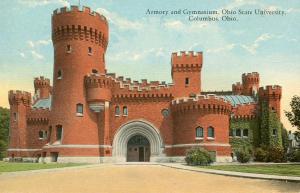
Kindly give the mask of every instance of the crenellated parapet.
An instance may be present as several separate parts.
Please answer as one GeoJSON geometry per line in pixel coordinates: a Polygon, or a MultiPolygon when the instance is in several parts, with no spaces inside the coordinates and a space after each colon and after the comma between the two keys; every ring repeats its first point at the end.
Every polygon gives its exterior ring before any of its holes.
{"type": "Polygon", "coordinates": [[[254,119],[257,115],[257,103],[251,103],[247,104],[239,104],[232,108],[231,118],[234,119],[254,119]]]}
{"type": "Polygon", "coordinates": [[[194,98],[189,97],[176,99],[172,101],[172,112],[179,114],[184,114],[188,112],[195,112],[193,111],[201,112],[209,114],[213,113],[214,114],[224,114],[229,115],[231,112],[232,107],[230,103],[222,98],[215,95],[198,95],[194,98]]]}
{"type": "Polygon", "coordinates": [[[30,110],[27,114],[27,123],[30,124],[47,124],[49,120],[50,112],[50,110],[48,109],[39,108],[37,109],[38,108],[34,108],[30,110]]]}
{"type": "Polygon", "coordinates": [[[31,104],[31,93],[25,91],[15,90],[10,90],[8,94],[9,102],[10,105],[17,105],[22,104],[27,107],[29,107],[31,104]]]}
{"type": "Polygon", "coordinates": [[[172,72],[173,72],[180,71],[178,72],[187,71],[201,71],[202,66],[203,58],[202,52],[196,52],[190,51],[188,52],[183,51],[176,53],[172,53],[171,61],[172,67],[172,72]]]}
{"type": "Polygon", "coordinates": [[[259,90],[259,97],[262,98],[275,99],[279,99],[279,100],[281,99],[282,91],[282,87],[278,85],[269,85],[265,87],[260,87],[259,90]]]}
{"type": "Polygon", "coordinates": [[[37,76],[34,80],[35,96],[36,100],[40,99],[44,99],[49,98],[52,89],[50,85],[50,79],[46,78],[45,78],[42,76],[38,77],[37,76]]]}
{"type": "Polygon", "coordinates": [[[236,95],[241,95],[243,91],[243,86],[240,82],[236,82],[238,83],[232,84],[232,93],[236,95]]]}
{"type": "Polygon", "coordinates": [[[257,93],[259,86],[260,79],[259,77],[259,73],[257,72],[254,72],[250,73],[246,73],[242,74],[242,78],[243,90],[242,94],[250,96],[256,93],[257,93]]]}
{"type": "Polygon", "coordinates": [[[89,41],[98,45],[102,47],[106,50],[108,43],[108,24],[106,18],[102,15],[98,13],[93,11],[88,7],[84,7],[83,6],[81,10],[78,6],[71,6],[71,8],[64,7],[56,10],[53,12],[52,21],[52,39],[54,43],[61,40],[74,40],[89,41]]]}

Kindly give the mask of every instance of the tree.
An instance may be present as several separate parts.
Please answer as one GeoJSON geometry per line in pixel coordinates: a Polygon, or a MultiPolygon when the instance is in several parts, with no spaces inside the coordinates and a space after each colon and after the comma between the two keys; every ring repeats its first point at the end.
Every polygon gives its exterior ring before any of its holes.
{"type": "Polygon", "coordinates": [[[295,95],[292,99],[290,103],[291,109],[291,111],[285,111],[285,114],[289,121],[290,121],[291,125],[297,128],[298,130],[298,135],[300,132],[300,97],[295,95]]]}
{"type": "Polygon", "coordinates": [[[9,109],[1,107],[0,108],[0,160],[5,157],[6,157],[6,151],[8,143],[9,127],[9,120],[10,116],[9,109]]]}

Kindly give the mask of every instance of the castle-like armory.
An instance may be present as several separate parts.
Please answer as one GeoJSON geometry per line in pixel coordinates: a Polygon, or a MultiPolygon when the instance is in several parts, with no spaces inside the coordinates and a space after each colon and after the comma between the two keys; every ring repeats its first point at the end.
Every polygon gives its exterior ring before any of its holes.
{"type": "MultiPolygon", "coordinates": [[[[143,80],[139,82],[107,72],[105,62],[105,55],[109,39],[108,22],[104,16],[92,11],[87,7],[70,6],[72,8],[62,8],[54,11],[52,17],[52,37],[54,52],[53,86],[50,80],[41,76],[34,79],[35,92],[33,96],[29,92],[21,91],[9,91],[9,100],[11,112],[8,157],[13,158],[23,158],[23,160],[30,160],[38,158],[46,162],[91,162],[95,163],[108,162],[144,161],[156,162],[182,161],[187,149],[194,147],[202,147],[208,150],[218,162],[227,162],[232,161],[232,149],[229,142],[231,138],[251,139],[254,143],[260,139],[260,126],[258,120],[264,104],[280,118],[280,100],[282,91],[280,86],[273,86],[259,87],[260,78],[257,72],[242,74],[242,83],[232,84],[232,91],[208,92],[201,91],[201,71],[203,64],[203,52],[183,52],[171,54],[171,69],[172,83],[168,85],[164,82],[143,80]]],[[[280,138],[280,128],[272,127],[268,137],[276,140],[280,138]]]]}

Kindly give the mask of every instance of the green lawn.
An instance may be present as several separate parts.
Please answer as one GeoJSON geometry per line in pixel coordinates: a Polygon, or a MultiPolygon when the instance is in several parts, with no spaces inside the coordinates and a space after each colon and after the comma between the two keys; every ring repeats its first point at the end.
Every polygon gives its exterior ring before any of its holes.
{"type": "Polygon", "coordinates": [[[0,173],[3,172],[10,172],[21,171],[32,170],[47,169],[58,168],[74,166],[84,165],[84,164],[66,163],[50,163],[46,164],[40,163],[18,163],[4,162],[0,162],[0,173]]]}
{"type": "Polygon", "coordinates": [[[201,168],[213,169],[218,170],[232,171],[249,173],[266,174],[278,175],[289,176],[300,176],[300,165],[287,165],[281,164],[283,165],[229,165],[209,166],[201,166],[201,168]]]}

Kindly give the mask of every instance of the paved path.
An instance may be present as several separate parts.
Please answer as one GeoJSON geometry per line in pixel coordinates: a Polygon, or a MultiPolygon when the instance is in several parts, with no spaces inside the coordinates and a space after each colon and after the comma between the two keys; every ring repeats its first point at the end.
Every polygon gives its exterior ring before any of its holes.
{"type": "Polygon", "coordinates": [[[246,193],[257,193],[261,192],[265,193],[288,192],[300,192],[300,183],[289,183],[277,181],[251,179],[223,176],[176,169],[157,165],[116,165],[105,164],[82,168],[73,168],[49,171],[33,172],[24,172],[17,174],[4,174],[0,175],[0,193],[82,193],[172,193],[199,193],[203,192],[222,193],[237,193],[241,192],[246,193]]]}

